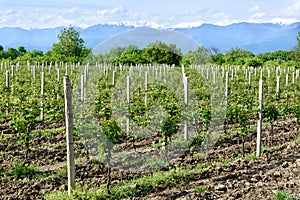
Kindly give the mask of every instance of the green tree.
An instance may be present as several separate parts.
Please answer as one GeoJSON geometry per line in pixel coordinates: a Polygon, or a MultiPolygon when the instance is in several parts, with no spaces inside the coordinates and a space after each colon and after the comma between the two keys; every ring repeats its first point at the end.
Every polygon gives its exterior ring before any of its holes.
{"type": "Polygon", "coordinates": [[[114,60],[115,63],[128,64],[134,64],[145,63],[147,62],[145,58],[144,58],[142,54],[142,50],[138,49],[138,47],[133,45],[129,45],[125,50],[118,58],[114,60]]]}
{"type": "Polygon", "coordinates": [[[5,53],[4,48],[1,44],[0,47],[0,59],[4,58],[5,57],[5,53]]]}
{"type": "Polygon", "coordinates": [[[226,53],[224,57],[227,65],[243,65],[248,61],[246,60],[250,59],[254,57],[254,54],[249,51],[241,49],[237,47],[236,47],[234,48],[233,48],[227,52],[226,53]]]}
{"type": "Polygon", "coordinates": [[[14,48],[8,48],[7,52],[6,53],[6,58],[8,58],[12,60],[16,59],[18,56],[18,51],[14,48]]]}
{"type": "Polygon", "coordinates": [[[211,63],[212,60],[207,49],[205,47],[201,46],[200,46],[194,51],[190,51],[185,54],[182,59],[182,64],[195,64],[197,65],[211,63]]]}
{"type": "Polygon", "coordinates": [[[168,64],[172,64],[179,65],[182,57],[181,50],[178,48],[177,48],[175,44],[167,44],[163,42],[159,41],[154,42],[156,43],[150,43],[147,47],[143,49],[143,55],[145,59],[146,60],[150,63],[168,64]]]}
{"type": "Polygon", "coordinates": [[[52,50],[52,54],[55,59],[70,62],[76,62],[81,61],[88,56],[88,55],[91,51],[91,49],[86,47],[85,44],[84,40],[80,37],[80,33],[72,27],[68,27],[70,28],[64,28],[58,36],[59,42],[54,44],[53,45],[52,50]]]}
{"type": "Polygon", "coordinates": [[[126,47],[119,47],[118,45],[118,47],[111,49],[108,54],[106,54],[105,58],[106,56],[106,58],[105,62],[112,63],[116,61],[126,50],[126,47]]]}
{"type": "Polygon", "coordinates": [[[251,58],[246,61],[245,66],[258,67],[262,66],[263,64],[263,63],[260,59],[255,57],[256,58],[251,58]]]}
{"type": "Polygon", "coordinates": [[[295,47],[294,48],[294,53],[293,58],[297,64],[300,64],[300,32],[298,32],[298,36],[296,37],[297,41],[297,43],[295,47]]]}
{"type": "Polygon", "coordinates": [[[214,64],[219,65],[223,65],[225,62],[225,57],[224,59],[225,56],[221,53],[217,53],[219,54],[213,55],[211,57],[212,59],[214,64]]]}
{"type": "Polygon", "coordinates": [[[24,46],[19,46],[18,49],[18,54],[19,56],[23,56],[27,51],[24,46]]]}

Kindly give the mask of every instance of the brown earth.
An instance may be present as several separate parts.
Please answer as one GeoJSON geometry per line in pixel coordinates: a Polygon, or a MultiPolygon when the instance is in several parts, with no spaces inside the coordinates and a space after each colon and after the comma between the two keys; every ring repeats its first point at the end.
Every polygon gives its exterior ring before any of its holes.
{"type": "MultiPolygon", "coordinates": [[[[295,130],[296,124],[292,118],[280,119],[274,127],[274,133],[272,141],[273,148],[264,151],[261,157],[257,159],[250,158],[249,154],[255,152],[255,146],[256,134],[254,130],[245,137],[246,157],[241,159],[241,138],[238,133],[233,133],[220,139],[214,147],[209,152],[208,157],[196,156],[203,149],[198,147],[173,161],[170,167],[175,166],[181,168],[192,167],[200,163],[204,163],[211,167],[209,169],[185,178],[183,184],[172,186],[162,184],[153,188],[142,197],[137,197],[132,199],[146,198],[151,199],[266,199],[273,199],[274,191],[283,190],[300,198],[300,142],[294,142],[299,136],[299,132],[295,130]],[[197,188],[203,185],[207,189],[203,192],[197,192],[197,188]]],[[[1,173],[10,169],[17,164],[25,161],[25,145],[20,143],[20,136],[8,126],[7,121],[3,121],[0,126],[1,136],[0,143],[0,199],[43,199],[43,195],[54,190],[66,191],[67,179],[65,171],[66,156],[65,133],[61,131],[49,137],[43,136],[38,136],[31,138],[28,162],[38,167],[35,175],[19,175],[1,173]]],[[[75,145],[76,161],[76,183],[82,185],[87,184],[91,187],[97,187],[106,182],[107,167],[103,164],[87,160],[84,147],[80,140],[76,139],[75,145]]],[[[112,182],[116,183],[122,180],[131,179],[140,175],[124,172],[113,168],[112,173],[112,182]]],[[[267,127],[263,131],[263,146],[270,145],[270,135],[267,127]]],[[[135,148],[145,146],[158,138],[135,141],[135,148]]],[[[38,129],[62,127],[63,123],[39,125],[38,129]]],[[[132,146],[132,142],[118,144],[122,147],[132,146]]]]}

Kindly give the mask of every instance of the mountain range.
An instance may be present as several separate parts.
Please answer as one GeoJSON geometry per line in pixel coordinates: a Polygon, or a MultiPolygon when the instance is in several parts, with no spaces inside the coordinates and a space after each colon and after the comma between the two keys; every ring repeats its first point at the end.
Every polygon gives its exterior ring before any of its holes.
{"type": "MultiPolygon", "coordinates": [[[[102,24],[91,26],[85,29],[76,27],[87,46],[92,48],[94,53],[104,53],[117,46],[126,46],[132,43],[142,48],[151,42],[158,41],[162,41],[166,43],[173,43],[182,50],[183,53],[195,49],[198,45],[202,45],[208,49],[213,48],[217,48],[223,53],[235,47],[251,51],[256,54],[258,53],[271,52],[278,50],[288,50],[293,49],[297,42],[296,38],[300,29],[300,22],[290,24],[254,23],[237,23],[225,26],[221,26],[210,24],[202,24],[201,26],[188,28],[152,29],[148,27],[138,27],[122,25],[114,25],[102,24]]],[[[6,49],[10,47],[16,48],[23,45],[27,50],[37,49],[46,52],[52,48],[52,44],[58,41],[57,37],[63,27],[36,29],[25,29],[17,27],[4,27],[0,29],[0,44],[6,49]]]]}

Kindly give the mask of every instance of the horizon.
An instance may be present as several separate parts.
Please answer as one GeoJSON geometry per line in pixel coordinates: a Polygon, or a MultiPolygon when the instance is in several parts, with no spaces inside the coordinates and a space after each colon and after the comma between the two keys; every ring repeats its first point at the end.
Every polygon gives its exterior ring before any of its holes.
{"type": "Polygon", "coordinates": [[[142,28],[161,29],[187,29],[200,27],[204,25],[211,25],[215,26],[224,27],[233,25],[238,24],[255,24],[259,25],[266,24],[270,24],[284,26],[296,24],[300,23],[300,20],[292,23],[283,23],[275,22],[277,23],[269,22],[246,22],[240,21],[242,22],[236,22],[229,24],[225,25],[221,25],[210,23],[203,23],[199,25],[195,26],[185,27],[152,27],[148,25],[134,25],[123,23],[101,23],[92,25],[87,27],[83,27],[77,26],[71,24],[64,26],[50,27],[42,28],[28,28],[16,26],[10,26],[0,27],[0,29],[9,28],[18,28],[26,30],[32,30],[51,29],[64,28],[73,27],[78,29],[85,30],[91,27],[98,26],[124,26],[136,28],[142,28]]]}
{"type": "Polygon", "coordinates": [[[67,0],[46,0],[41,2],[36,0],[29,0],[22,2],[15,0],[8,1],[0,0],[0,28],[5,27],[18,27],[26,29],[36,29],[62,27],[72,26],[79,27],[83,29],[92,26],[100,24],[123,24],[129,26],[139,27],[141,26],[155,28],[182,28],[197,27],[203,24],[211,24],[220,26],[224,26],[242,22],[251,23],[256,23],[291,24],[296,22],[300,22],[300,2],[296,0],[288,0],[282,1],[276,0],[271,2],[267,0],[257,0],[249,1],[231,0],[224,2],[220,2],[216,0],[212,0],[208,2],[203,0],[196,1],[188,0],[166,0],[162,2],[158,0],[146,0],[142,2],[138,2],[131,0],[117,0],[109,2],[100,0],[90,0],[82,2],[67,0]]]}

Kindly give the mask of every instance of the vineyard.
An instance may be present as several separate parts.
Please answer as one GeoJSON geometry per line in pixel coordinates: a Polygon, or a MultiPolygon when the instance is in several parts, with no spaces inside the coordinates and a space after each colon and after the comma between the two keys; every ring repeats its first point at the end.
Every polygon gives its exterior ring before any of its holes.
{"type": "Polygon", "coordinates": [[[180,67],[173,65],[159,64],[125,65],[91,63],[83,65],[79,63],[37,63],[14,64],[1,62],[0,102],[0,195],[1,199],[172,199],[263,199],[300,198],[300,133],[300,85],[299,68],[289,67],[202,66],[193,65],[180,67]],[[68,179],[64,82],[70,79],[72,92],[72,106],[75,164],[75,188],[68,198],[68,179]]]}

